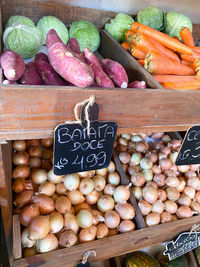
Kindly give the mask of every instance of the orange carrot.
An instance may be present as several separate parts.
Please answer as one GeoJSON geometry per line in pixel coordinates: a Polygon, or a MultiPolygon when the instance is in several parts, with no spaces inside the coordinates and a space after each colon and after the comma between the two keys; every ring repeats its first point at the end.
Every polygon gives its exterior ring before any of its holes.
{"type": "Polygon", "coordinates": [[[126,42],[122,42],[124,43],[121,43],[122,48],[123,46],[128,52],[129,50],[130,45],[126,42]]]}
{"type": "Polygon", "coordinates": [[[191,47],[193,51],[194,52],[198,54],[200,54],[200,47],[191,47]]]}
{"type": "Polygon", "coordinates": [[[198,57],[195,53],[190,55],[186,54],[182,54],[180,55],[181,59],[192,62],[193,63],[198,57]]]}
{"type": "Polygon", "coordinates": [[[137,61],[140,65],[144,67],[144,60],[140,59],[141,60],[137,60],[137,61]]]}
{"type": "Polygon", "coordinates": [[[158,81],[159,83],[170,82],[187,82],[191,81],[191,82],[200,80],[194,75],[190,76],[174,75],[152,75],[154,79],[158,81]]]}
{"type": "Polygon", "coordinates": [[[193,65],[196,71],[198,71],[200,68],[200,58],[198,58],[194,61],[193,65]]]}
{"type": "Polygon", "coordinates": [[[180,62],[181,64],[191,67],[194,71],[195,69],[192,62],[184,60],[181,60],[180,62]]]}
{"type": "Polygon", "coordinates": [[[160,43],[164,46],[176,52],[176,51],[182,53],[188,54],[192,54],[193,53],[192,49],[174,38],[169,36],[168,35],[151,28],[143,24],[139,24],[136,22],[134,22],[131,27],[132,30],[132,28],[134,29],[136,28],[138,33],[144,34],[148,36],[149,37],[154,39],[160,43]],[[138,24],[135,24],[136,23],[138,24]]]}
{"type": "Polygon", "coordinates": [[[131,31],[136,32],[137,32],[140,25],[142,25],[142,24],[138,22],[134,22],[131,27],[131,31]]]}
{"type": "Polygon", "coordinates": [[[195,74],[193,70],[190,67],[168,60],[163,61],[159,60],[150,60],[146,62],[145,63],[144,67],[151,73],[154,74],[166,74],[183,75],[193,75],[195,74]]]}
{"type": "Polygon", "coordinates": [[[193,81],[181,82],[164,82],[160,84],[166,89],[170,89],[183,90],[196,90],[200,89],[200,80],[196,80],[198,81],[195,81],[191,82],[193,81]]]}
{"type": "Polygon", "coordinates": [[[150,38],[147,37],[147,36],[140,34],[136,34],[135,44],[138,48],[139,49],[145,52],[146,53],[148,53],[150,51],[154,51],[159,52],[159,51],[153,44],[150,39],[150,38]]]}
{"type": "Polygon", "coordinates": [[[129,49],[131,53],[135,58],[139,59],[143,59],[144,60],[146,55],[143,51],[137,48],[136,46],[132,45],[131,45],[129,49]]]}
{"type": "Polygon", "coordinates": [[[196,76],[199,80],[200,78],[200,70],[198,70],[196,74],[196,76]]]}
{"type": "Polygon", "coordinates": [[[145,61],[152,60],[159,60],[163,62],[166,60],[165,56],[164,56],[161,54],[155,51],[150,51],[146,54],[145,61]]]}
{"type": "Polygon", "coordinates": [[[188,46],[194,46],[194,40],[191,32],[189,28],[187,27],[182,26],[180,32],[180,36],[184,44],[188,46]]]}
{"type": "Polygon", "coordinates": [[[172,37],[177,40],[179,40],[179,37],[177,36],[172,37]]]}
{"type": "Polygon", "coordinates": [[[126,35],[126,39],[128,44],[133,44],[136,37],[136,34],[133,32],[129,30],[130,31],[127,31],[126,35]]]}

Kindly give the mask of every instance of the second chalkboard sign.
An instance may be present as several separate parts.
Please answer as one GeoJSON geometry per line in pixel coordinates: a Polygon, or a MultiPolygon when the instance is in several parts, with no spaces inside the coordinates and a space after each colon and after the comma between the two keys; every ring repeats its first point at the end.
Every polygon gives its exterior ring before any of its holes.
{"type": "Polygon", "coordinates": [[[193,126],[188,130],[184,139],[178,155],[175,164],[178,165],[185,165],[200,164],[200,126],[193,126]]]}

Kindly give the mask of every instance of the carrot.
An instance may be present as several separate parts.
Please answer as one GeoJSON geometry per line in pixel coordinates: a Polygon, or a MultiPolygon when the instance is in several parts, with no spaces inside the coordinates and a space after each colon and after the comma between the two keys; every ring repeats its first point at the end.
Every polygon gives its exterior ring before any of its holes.
{"type": "Polygon", "coordinates": [[[144,67],[144,60],[140,59],[141,60],[137,60],[137,61],[140,65],[144,67]]]}
{"type": "Polygon", "coordinates": [[[179,37],[177,36],[172,37],[177,40],[179,40],[179,37]]]}
{"type": "Polygon", "coordinates": [[[169,60],[162,61],[160,60],[150,60],[146,62],[144,67],[151,73],[154,74],[165,74],[184,75],[193,75],[195,74],[193,70],[190,67],[183,65],[179,63],[173,62],[169,60]]]}
{"type": "Polygon", "coordinates": [[[130,45],[126,42],[124,42],[120,45],[123,47],[128,51],[129,51],[129,49],[130,45]]]}
{"type": "Polygon", "coordinates": [[[146,54],[145,61],[152,60],[156,60],[165,61],[166,59],[163,55],[155,51],[150,51],[146,54]]]}
{"type": "Polygon", "coordinates": [[[147,35],[149,37],[154,39],[164,46],[176,52],[176,51],[182,53],[188,54],[192,54],[193,53],[192,49],[174,38],[169,36],[168,35],[151,28],[143,24],[139,24],[136,22],[134,22],[131,27],[131,29],[136,27],[137,28],[137,32],[143,34],[147,35]],[[138,24],[135,24],[136,23],[138,24]]]}
{"type": "Polygon", "coordinates": [[[200,70],[198,70],[196,74],[196,76],[199,80],[200,78],[200,70]]]}
{"type": "Polygon", "coordinates": [[[164,82],[160,84],[166,89],[170,89],[191,90],[196,90],[200,89],[200,80],[196,80],[198,81],[195,81],[191,82],[193,81],[181,82],[164,82]]]}
{"type": "Polygon", "coordinates": [[[138,48],[139,49],[145,52],[146,53],[148,53],[150,51],[154,51],[159,52],[159,51],[153,44],[150,39],[150,38],[147,37],[147,36],[140,34],[136,34],[135,44],[138,48]]]}
{"type": "Polygon", "coordinates": [[[131,27],[131,31],[136,32],[137,32],[140,25],[142,25],[142,24],[138,22],[134,22],[131,27]]]}
{"type": "Polygon", "coordinates": [[[194,75],[190,76],[174,75],[152,75],[154,79],[160,83],[169,82],[187,82],[191,81],[191,82],[200,80],[194,75]]]}
{"type": "Polygon", "coordinates": [[[184,60],[181,60],[180,62],[181,64],[191,67],[194,71],[195,69],[192,62],[184,60]]]}
{"type": "Polygon", "coordinates": [[[189,28],[187,27],[182,26],[180,32],[180,36],[184,44],[188,46],[194,46],[194,40],[191,32],[189,28]]]}
{"type": "Polygon", "coordinates": [[[191,48],[193,51],[194,52],[198,54],[200,54],[200,47],[191,47],[191,48]]]}
{"type": "Polygon", "coordinates": [[[200,58],[198,58],[194,61],[193,65],[196,71],[198,71],[200,68],[200,58]]]}
{"type": "Polygon", "coordinates": [[[131,53],[135,58],[140,59],[145,59],[146,54],[141,50],[136,47],[137,46],[131,45],[129,49],[131,53]]]}
{"type": "Polygon", "coordinates": [[[198,57],[195,53],[190,55],[186,54],[182,54],[180,55],[181,59],[192,62],[193,63],[198,57]]]}
{"type": "Polygon", "coordinates": [[[128,44],[132,44],[134,41],[136,37],[136,34],[133,32],[129,30],[130,31],[127,31],[126,35],[126,39],[128,44]]]}

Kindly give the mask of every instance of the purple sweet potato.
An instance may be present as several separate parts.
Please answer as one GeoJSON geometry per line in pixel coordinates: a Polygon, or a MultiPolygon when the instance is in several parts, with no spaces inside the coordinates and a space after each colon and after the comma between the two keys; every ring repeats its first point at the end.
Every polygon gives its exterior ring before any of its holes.
{"type": "Polygon", "coordinates": [[[41,60],[49,63],[48,56],[44,53],[40,52],[35,55],[35,60],[41,60]]]}
{"type": "Polygon", "coordinates": [[[146,84],[145,81],[135,81],[131,82],[128,86],[128,88],[146,88],[146,84]]]}
{"type": "Polygon", "coordinates": [[[0,59],[1,66],[4,72],[5,77],[9,80],[11,81],[15,81],[19,79],[23,74],[25,70],[25,64],[23,58],[12,50],[6,50],[2,55],[0,59]]]}
{"type": "MultiPolygon", "coordinates": [[[[79,87],[85,88],[86,87],[90,87],[94,80],[94,73],[91,67],[75,56],[71,51],[71,49],[61,42],[54,43],[53,45],[49,45],[53,42],[50,41],[52,32],[50,30],[47,34],[47,38],[49,41],[47,45],[48,54],[50,62],[54,70],[62,77],[66,80],[75,85],[79,87]]],[[[53,39],[55,34],[53,31],[53,39]]]]}
{"type": "Polygon", "coordinates": [[[117,62],[110,59],[104,59],[100,61],[100,62],[104,71],[113,82],[116,87],[125,88],[127,88],[128,84],[128,77],[125,70],[121,64],[117,62]]]}
{"type": "Polygon", "coordinates": [[[74,52],[78,54],[80,54],[81,53],[79,44],[76,38],[70,38],[67,44],[68,47],[74,52]]]}
{"type": "Polygon", "coordinates": [[[53,45],[54,43],[61,42],[62,44],[62,41],[60,37],[59,37],[57,33],[54,29],[50,29],[47,34],[46,41],[46,46],[49,47],[53,45]]]}
{"type": "Polygon", "coordinates": [[[7,84],[5,85],[10,84],[17,84],[17,82],[15,81],[11,81],[6,79],[6,80],[3,81],[3,84],[7,84]]]}
{"type": "Polygon", "coordinates": [[[35,63],[38,71],[44,83],[44,84],[49,85],[61,86],[65,86],[66,84],[59,76],[54,70],[50,64],[44,61],[38,60],[36,60],[35,63]]]}
{"type": "Polygon", "coordinates": [[[101,87],[110,88],[114,88],[114,85],[112,81],[106,74],[103,70],[103,69],[100,64],[97,58],[89,49],[85,48],[84,51],[86,61],[92,68],[94,72],[94,79],[97,85],[101,87]]]}
{"type": "Polygon", "coordinates": [[[26,85],[42,85],[43,83],[41,78],[37,71],[32,68],[28,68],[30,67],[26,68],[24,73],[22,77],[19,79],[19,83],[26,85]]]}
{"type": "Polygon", "coordinates": [[[25,65],[26,69],[28,68],[33,69],[36,71],[37,71],[36,65],[34,61],[30,62],[25,65]]]}

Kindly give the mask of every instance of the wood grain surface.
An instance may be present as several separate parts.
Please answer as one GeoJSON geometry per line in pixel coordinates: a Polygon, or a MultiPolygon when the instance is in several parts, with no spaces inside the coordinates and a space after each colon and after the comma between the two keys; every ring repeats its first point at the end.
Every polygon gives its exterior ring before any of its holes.
{"type": "Polygon", "coordinates": [[[21,235],[21,229],[20,224],[19,215],[13,215],[13,260],[18,259],[22,257],[22,252],[21,235]]]}

